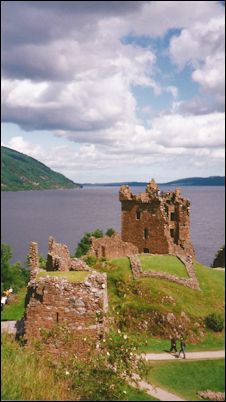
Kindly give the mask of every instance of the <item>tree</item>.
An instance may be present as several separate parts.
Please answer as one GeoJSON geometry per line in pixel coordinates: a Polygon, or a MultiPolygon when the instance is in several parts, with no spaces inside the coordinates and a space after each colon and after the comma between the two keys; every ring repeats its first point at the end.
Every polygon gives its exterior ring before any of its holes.
{"type": "Polygon", "coordinates": [[[74,256],[78,258],[86,254],[89,250],[91,246],[91,237],[99,238],[103,237],[103,231],[100,229],[96,229],[95,231],[91,232],[86,232],[80,241],[77,248],[74,256]]]}
{"type": "Polygon", "coordinates": [[[5,290],[10,288],[11,287],[12,287],[14,292],[16,293],[20,288],[26,286],[27,283],[29,279],[29,271],[23,267],[22,266],[20,262],[17,262],[11,266],[10,261],[12,257],[12,252],[10,246],[7,244],[2,243],[1,246],[1,293],[5,290]]]}
{"type": "Polygon", "coordinates": [[[218,251],[216,254],[213,262],[212,265],[213,268],[217,267],[221,267],[224,268],[225,266],[225,245],[223,245],[218,251]]]}

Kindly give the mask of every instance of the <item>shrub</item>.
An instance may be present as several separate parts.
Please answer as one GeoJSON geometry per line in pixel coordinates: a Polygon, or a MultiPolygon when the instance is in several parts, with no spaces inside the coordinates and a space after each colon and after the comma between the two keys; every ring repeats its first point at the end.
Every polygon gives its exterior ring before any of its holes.
{"type": "Polygon", "coordinates": [[[224,320],[222,316],[220,314],[216,313],[212,313],[205,318],[205,322],[206,326],[216,332],[219,332],[223,330],[224,326],[224,320]]]}
{"type": "Polygon", "coordinates": [[[107,228],[106,235],[110,237],[114,235],[116,233],[114,229],[113,228],[109,228],[108,230],[107,228]]]}
{"type": "Polygon", "coordinates": [[[95,265],[97,261],[97,257],[95,256],[88,256],[84,258],[84,262],[85,261],[87,265],[91,267],[95,265]]]}
{"type": "Polygon", "coordinates": [[[77,248],[74,256],[78,258],[84,255],[89,251],[91,244],[91,237],[94,237],[99,238],[103,237],[103,231],[99,229],[94,230],[96,231],[90,232],[86,232],[80,241],[77,248]]]}
{"type": "Polygon", "coordinates": [[[29,271],[22,266],[21,263],[17,262],[11,266],[10,261],[12,257],[12,253],[11,249],[9,245],[5,243],[1,244],[1,292],[12,287],[14,292],[17,293],[18,290],[26,285],[29,279],[29,271]]]}
{"type": "Polygon", "coordinates": [[[223,245],[218,251],[215,256],[214,260],[211,266],[211,267],[215,268],[216,267],[220,267],[224,268],[225,266],[225,246],[223,245]]]}

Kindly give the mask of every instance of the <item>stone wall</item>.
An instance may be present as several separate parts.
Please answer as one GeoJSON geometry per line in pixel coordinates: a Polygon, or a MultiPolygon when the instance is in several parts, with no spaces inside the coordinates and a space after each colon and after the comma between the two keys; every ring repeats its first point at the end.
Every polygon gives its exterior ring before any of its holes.
{"type": "Polygon", "coordinates": [[[29,251],[29,258],[28,256],[29,261],[30,277],[31,279],[35,278],[39,270],[39,259],[38,248],[38,244],[35,242],[30,242],[29,251]]]}
{"type": "MultiPolygon", "coordinates": [[[[29,282],[26,300],[25,324],[25,339],[29,342],[35,339],[41,339],[42,330],[49,330],[61,325],[67,329],[67,333],[71,334],[77,342],[72,342],[71,348],[75,353],[82,354],[86,352],[88,347],[87,338],[95,345],[105,332],[106,326],[106,322],[105,317],[108,310],[107,289],[107,275],[104,273],[99,273],[92,271],[87,277],[85,281],[72,283],[61,277],[52,277],[46,276],[39,279],[34,279],[29,282]]],[[[48,346],[53,353],[59,353],[63,347],[61,343],[57,344],[51,341],[48,346]]]]}
{"type": "Polygon", "coordinates": [[[110,258],[115,258],[129,255],[133,254],[137,254],[138,250],[138,248],[132,244],[127,242],[122,241],[122,240],[119,234],[114,234],[113,236],[109,237],[110,236],[105,236],[101,238],[97,238],[93,237],[91,239],[91,247],[87,255],[90,255],[95,256],[99,258],[101,257],[110,258]]]}
{"type": "Polygon", "coordinates": [[[49,271],[69,271],[71,263],[71,260],[69,250],[67,246],[63,244],[59,243],[57,243],[53,237],[49,237],[48,248],[47,262],[46,269],[49,271]]]}
{"type": "Polygon", "coordinates": [[[122,240],[134,244],[138,249],[139,253],[174,254],[190,255],[194,258],[194,249],[190,240],[190,202],[186,199],[181,197],[179,188],[172,192],[162,193],[153,179],[147,186],[146,191],[137,195],[133,194],[129,186],[121,186],[119,193],[119,197],[122,207],[121,223],[122,229],[122,240]]]}
{"type": "Polygon", "coordinates": [[[196,290],[200,290],[199,284],[195,274],[194,268],[190,259],[186,260],[186,259],[180,256],[177,256],[185,266],[186,269],[188,274],[189,278],[182,278],[168,273],[155,271],[143,271],[141,262],[138,256],[132,255],[134,256],[129,256],[130,262],[130,264],[134,278],[135,279],[137,279],[145,277],[152,277],[160,279],[165,279],[169,281],[177,283],[182,285],[196,290]]]}

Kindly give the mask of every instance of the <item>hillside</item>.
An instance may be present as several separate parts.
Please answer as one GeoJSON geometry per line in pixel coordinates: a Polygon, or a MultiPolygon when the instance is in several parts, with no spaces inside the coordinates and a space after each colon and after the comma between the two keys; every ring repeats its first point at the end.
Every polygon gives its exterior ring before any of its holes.
{"type": "MultiPolygon", "coordinates": [[[[158,183],[158,185],[170,185],[191,186],[224,186],[225,184],[225,177],[223,176],[211,176],[209,177],[195,177],[179,179],[177,180],[164,183],[158,183]]],[[[85,183],[82,185],[87,186],[114,186],[118,187],[124,185],[128,185],[133,187],[140,186],[145,186],[149,183],[145,182],[141,182],[133,181],[131,182],[125,181],[123,182],[101,183],[85,183]]]]}
{"type": "Polygon", "coordinates": [[[224,186],[225,184],[225,177],[223,176],[210,176],[210,177],[203,178],[205,177],[195,177],[179,179],[177,180],[165,183],[162,184],[166,185],[172,185],[191,186],[224,186]]]}
{"type": "Polygon", "coordinates": [[[5,147],[1,147],[1,166],[2,170],[1,175],[1,190],[4,191],[33,190],[56,189],[62,189],[80,187],[80,185],[75,183],[71,180],[68,179],[63,175],[52,170],[42,163],[31,157],[11,149],[5,147]]]}

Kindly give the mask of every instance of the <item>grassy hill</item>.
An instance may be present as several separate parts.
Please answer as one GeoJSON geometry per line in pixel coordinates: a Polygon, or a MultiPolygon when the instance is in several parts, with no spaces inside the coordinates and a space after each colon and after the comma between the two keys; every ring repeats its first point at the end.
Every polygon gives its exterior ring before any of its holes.
{"type": "MultiPolygon", "coordinates": [[[[214,312],[224,314],[224,272],[208,268],[197,262],[195,264],[195,271],[200,284],[201,292],[166,280],[148,277],[134,280],[131,272],[128,257],[111,260],[113,261],[96,264],[95,269],[107,272],[110,313],[114,318],[114,326],[115,332],[119,329],[139,340],[141,350],[145,351],[149,350],[161,352],[164,348],[169,347],[169,336],[174,327],[178,333],[186,336],[189,346],[194,345],[190,350],[201,349],[218,349],[224,346],[224,337],[222,333],[215,333],[207,329],[204,322],[206,316],[214,312]]],[[[158,271],[170,272],[179,276],[184,275],[184,267],[181,265],[181,275],[179,274],[180,265],[169,268],[168,256],[157,257],[161,260],[161,270],[158,265],[158,271]]],[[[149,269],[153,270],[152,263],[148,264],[148,257],[144,257],[142,262],[143,270],[149,269]]],[[[157,266],[155,260],[153,265],[157,266]]]]}
{"type": "MultiPolygon", "coordinates": [[[[169,329],[175,328],[186,336],[187,352],[201,350],[218,350],[224,348],[224,332],[217,333],[207,329],[204,322],[205,317],[213,312],[224,313],[224,271],[205,267],[197,262],[194,264],[201,291],[194,290],[166,280],[147,277],[135,281],[132,275],[128,257],[110,260],[97,260],[93,268],[101,272],[106,272],[108,280],[109,320],[110,338],[114,343],[116,339],[126,334],[129,341],[136,341],[136,352],[162,352],[169,349],[169,329]],[[167,319],[173,315],[175,319],[172,326],[167,319]]],[[[51,400],[53,393],[55,400],[79,400],[80,388],[73,385],[68,381],[84,372],[76,371],[76,367],[67,366],[68,362],[63,365],[63,372],[58,367],[51,364],[46,356],[29,347],[24,348],[9,337],[3,334],[2,349],[2,399],[43,400],[51,400]]],[[[156,386],[160,386],[189,400],[201,400],[197,395],[197,391],[211,389],[218,391],[223,391],[224,365],[223,360],[182,362],[176,359],[172,362],[149,362],[146,379],[156,386]]],[[[140,256],[143,270],[155,270],[169,272],[178,276],[184,276],[184,266],[168,256],[140,256]]],[[[124,400],[156,400],[128,386],[123,383],[124,400]]],[[[12,315],[17,313],[13,304],[4,307],[4,319],[18,319],[22,317],[24,311],[22,303],[25,296],[23,288],[19,299],[21,317],[12,315]]],[[[94,380],[89,378],[86,383],[92,388],[94,380]]],[[[89,398],[85,400],[101,400],[89,398]]],[[[78,366],[80,371],[84,366],[78,366]]]]}
{"type": "Polygon", "coordinates": [[[2,169],[1,176],[1,190],[4,191],[31,190],[53,189],[72,188],[78,187],[79,185],[68,179],[63,175],[52,170],[42,163],[33,158],[11,149],[5,147],[1,147],[1,165],[2,169]]]}

